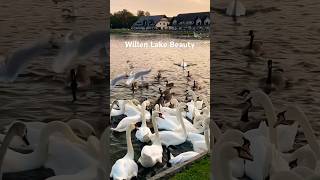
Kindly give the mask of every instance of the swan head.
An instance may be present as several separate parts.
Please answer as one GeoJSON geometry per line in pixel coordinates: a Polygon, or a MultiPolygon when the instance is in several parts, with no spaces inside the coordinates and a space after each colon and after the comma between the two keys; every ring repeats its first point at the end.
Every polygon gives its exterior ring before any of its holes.
{"type": "Polygon", "coordinates": [[[238,92],[238,96],[245,97],[246,97],[250,94],[250,90],[246,89],[242,90],[239,94],[238,92]]]}
{"type": "Polygon", "coordinates": [[[71,128],[73,131],[77,131],[78,136],[82,137],[86,139],[90,137],[88,136],[96,136],[96,132],[94,128],[88,123],[82,120],[78,119],[73,119],[67,122],[67,123],[71,128]]]}
{"type": "Polygon", "coordinates": [[[226,142],[221,145],[221,150],[220,155],[225,157],[226,158],[230,160],[232,160],[236,158],[241,158],[246,160],[253,161],[253,156],[251,155],[250,148],[249,148],[245,145],[241,145],[237,143],[233,142],[226,142]]]}
{"type": "Polygon", "coordinates": [[[290,117],[290,115],[293,116],[290,114],[290,110],[288,114],[286,109],[285,111],[279,112],[277,115],[277,121],[274,125],[273,127],[275,128],[280,125],[282,124],[283,125],[292,125],[295,121],[295,117],[290,117]]]}
{"type": "Polygon", "coordinates": [[[15,134],[16,136],[20,137],[27,146],[31,145],[30,144],[27,138],[27,128],[25,124],[21,122],[15,122],[10,128],[7,134],[9,134],[11,132],[15,134]]]}

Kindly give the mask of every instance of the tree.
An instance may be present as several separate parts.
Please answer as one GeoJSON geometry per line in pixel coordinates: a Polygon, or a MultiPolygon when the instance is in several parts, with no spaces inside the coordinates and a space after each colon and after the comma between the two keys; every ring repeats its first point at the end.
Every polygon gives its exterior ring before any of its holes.
{"type": "Polygon", "coordinates": [[[133,15],[134,14],[125,9],[124,9],[121,11],[115,12],[112,16],[112,13],[110,19],[111,27],[114,28],[131,28],[132,25],[137,21],[138,17],[133,15]]]}
{"type": "Polygon", "coordinates": [[[139,10],[138,9],[137,14],[138,17],[145,16],[145,12],[143,10],[139,10]]]}
{"type": "Polygon", "coordinates": [[[150,16],[150,14],[147,10],[145,13],[145,16],[150,16]]]}

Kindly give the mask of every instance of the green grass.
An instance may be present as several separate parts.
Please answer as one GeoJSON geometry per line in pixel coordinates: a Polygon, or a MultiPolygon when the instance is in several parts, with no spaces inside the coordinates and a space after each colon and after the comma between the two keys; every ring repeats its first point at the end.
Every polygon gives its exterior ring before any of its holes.
{"type": "Polygon", "coordinates": [[[192,165],[182,172],[175,175],[174,177],[170,178],[170,180],[209,180],[210,178],[210,158],[211,157],[207,156],[205,158],[199,161],[192,165]]]}

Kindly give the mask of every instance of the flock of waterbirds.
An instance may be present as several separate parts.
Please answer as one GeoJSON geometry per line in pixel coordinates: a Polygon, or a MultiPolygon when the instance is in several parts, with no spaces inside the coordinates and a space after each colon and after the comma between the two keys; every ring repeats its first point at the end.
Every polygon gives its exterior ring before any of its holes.
{"type": "MultiPolygon", "coordinates": [[[[112,131],[118,133],[126,132],[127,150],[127,154],[122,158],[117,160],[113,166],[111,172],[110,177],[114,179],[130,179],[138,176],[138,167],[151,168],[159,165],[164,167],[168,167],[185,162],[202,153],[206,153],[210,151],[209,144],[210,131],[209,127],[210,119],[210,105],[205,95],[197,95],[196,91],[201,88],[192,77],[189,70],[182,78],[193,83],[185,90],[186,98],[180,101],[176,98],[174,93],[170,90],[175,87],[174,82],[169,82],[169,78],[165,77],[161,70],[148,82],[144,77],[150,73],[151,69],[139,71],[133,71],[134,66],[128,60],[128,73],[121,74],[111,80],[110,85],[114,88],[124,80],[128,88],[135,92],[136,87],[148,88],[149,86],[158,85],[164,82],[164,91],[162,86],[159,87],[159,95],[156,99],[146,98],[141,102],[136,99],[125,100],[121,99],[115,100],[111,105],[110,120],[115,122],[110,122],[112,131]],[[134,162],[134,151],[131,140],[131,132],[136,129],[135,138],[143,144],[138,162],[134,162]],[[184,152],[174,157],[171,153],[171,151],[180,147],[177,146],[187,142],[191,143],[193,150],[184,152]],[[191,95],[192,99],[188,100],[191,95]],[[168,157],[167,161],[164,156],[168,157]],[[144,84],[148,86],[140,86],[144,84]]],[[[180,63],[176,63],[184,72],[189,66],[196,65],[183,61],[180,63]]]]}
{"type": "MultiPolygon", "coordinates": [[[[74,119],[66,123],[58,121],[53,121],[48,123],[38,122],[14,122],[5,127],[5,131],[0,135],[0,139],[2,143],[0,150],[0,179],[27,179],[70,180],[74,179],[93,180],[107,179],[107,154],[108,128],[106,128],[100,138],[97,137],[94,128],[84,121],[74,119]]],[[[85,65],[80,65],[93,53],[99,50],[99,57],[102,65],[106,54],[105,45],[108,33],[104,30],[89,33],[81,37],[75,36],[72,32],[65,36],[65,40],[57,39],[54,34],[41,38],[37,41],[15,50],[1,58],[0,73],[0,80],[4,83],[10,83],[14,86],[14,82],[23,71],[30,65],[32,61],[36,61],[40,56],[44,56],[53,51],[58,51],[57,55],[52,61],[52,71],[58,74],[64,73],[69,70],[71,75],[64,79],[66,86],[72,87],[73,101],[76,101],[76,89],[91,85],[90,78],[87,73],[85,65]]]]}

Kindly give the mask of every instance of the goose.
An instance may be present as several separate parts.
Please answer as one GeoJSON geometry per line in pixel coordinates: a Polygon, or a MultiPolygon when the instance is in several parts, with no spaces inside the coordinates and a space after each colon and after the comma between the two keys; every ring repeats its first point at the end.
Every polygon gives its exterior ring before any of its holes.
{"type": "Polygon", "coordinates": [[[150,102],[149,101],[145,101],[142,103],[141,112],[141,116],[142,122],[141,127],[137,128],[139,129],[137,130],[135,135],[138,140],[142,142],[146,142],[145,143],[150,141],[151,130],[150,129],[147,125],[146,122],[145,116],[145,112],[146,106],[149,106],[150,104],[150,102]]]}
{"type": "Polygon", "coordinates": [[[167,147],[170,145],[177,145],[181,144],[185,142],[187,137],[187,133],[185,125],[181,116],[182,116],[181,113],[185,107],[187,105],[184,103],[180,103],[178,107],[177,116],[179,121],[182,128],[175,129],[174,131],[163,131],[159,132],[160,139],[161,143],[167,147]]]}
{"type": "Polygon", "coordinates": [[[232,0],[226,9],[226,15],[235,17],[242,16],[246,15],[246,9],[242,3],[241,4],[240,0],[233,0],[233,2],[232,0]]]}
{"type": "Polygon", "coordinates": [[[200,90],[201,88],[201,87],[198,82],[197,83],[195,79],[193,82],[192,90],[193,88],[194,92],[196,90],[200,90]]]}
{"type": "Polygon", "coordinates": [[[288,81],[283,75],[283,69],[274,69],[272,63],[273,65],[273,61],[272,60],[268,60],[267,64],[268,72],[267,78],[264,78],[259,81],[259,85],[267,94],[271,92],[271,91],[275,89],[277,90],[285,88],[285,87],[288,82],[288,81]]]}
{"type": "Polygon", "coordinates": [[[250,42],[249,45],[248,45],[243,49],[242,53],[247,56],[253,57],[257,57],[263,55],[264,53],[263,46],[263,42],[259,41],[254,41],[254,34],[253,30],[250,30],[249,33],[250,38],[250,42]]]}
{"type": "Polygon", "coordinates": [[[17,77],[21,71],[25,69],[28,64],[34,59],[34,57],[43,55],[48,52],[52,47],[53,49],[52,40],[49,36],[44,38],[39,39],[41,40],[26,45],[5,56],[0,56],[0,81],[9,82],[13,82],[17,77]]]}
{"type": "Polygon", "coordinates": [[[160,81],[162,77],[161,71],[159,70],[156,77],[154,78],[158,81],[160,81]]]}
{"type": "MultiPolygon", "coordinates": [[[[75,78],[77,86],[77,89],[84,89],[88,88],[91,84],[91,81],[89,76],[85,65],[78,65],[76,71],[74,71],[75,75],[76,78],[75,78]]],[[[72,77],[68,76],[66,82],[66,83],[68,87],[72,87],[72,77]]]]}
{"type": "MultiPolygon", "coordinates": [[[[53,134],[57,132],[62,133],[66,137],[73,143],[85,145],[83,141],[75,136],[69,126],[62,122],[54,121],[48,123],[46,127],[42,129],[39,138],[38,146],[36,148],[32,153],[27,154],[23,154],[7,149],[6,153],[1,154],[2,158],[1,157],[2,165],[1,163],[2,172],[6,173],[9,172],[17,172],[35,169],[44,166],[50,168],[54,170],[56,174],[60,172],[56,170],[61,167],[54,166],[50,166],[50,163],[54,162],[59,160],[59,156],[56,154],[62,153],[68,151],[68,147],[67,149],[66,146],[62,146],[63,143],[59,142],[56,138],[51,138],[49,141],[49,137],[53,134]],[[49,145],[50,140],[50,147],[49,145]]],[[[89,162],[83,162],[82,159],[77,156],[77,158],[72,160],[73,163],[76,163],[78,168],[89,162]],[[77,159],[78,158],[78,162],[75,162],[77,159]]],[[[69,155],[71,159],[75,157],[77,153],[72,153],[69,155]]],[[[5,139],[6,142],[2,143],[7,146],[10,142],[8,141],[11,139],[5,139]]],[[[60,157],[60,160],[62,160],[63,157],[60,157]]],[[[2,146],[4,148],[8,147],[2,146]]],[[[64,158],[64,163],[66,164],[64,158]]]]}
{"type": "Polygon", "coordinates": [[[114,165],[113,165],[111,170],[110,177],[116,180],[130,179],[137,176],[138,172],[138,166],[134,160],[134,151],[131,140],[131,131],[136,128],[134,124],[130,124],[127,128],[126,130],[127,150],[127,154],[122,158],[117,160],[114,165]]]}
{"type": "Polygon", "coordinates": [[[162,163],[162,155],[163,151],[162,146],[160,141],[159,132],[157,126],[156,117],[159,116],[159,112],[157,111],[153,111],[152,118],[152,122],[154,129],[155,133],[152,139],[152,145],[148,145],[143,147],[141,151],[141,155],[138,161],[142,166],[147,168],[152,167],[157,163],[162,163]]]}
{"type": "Polygon", "coordinates": [[[212,178],[213,176],[215,180],[233,180],[235,179],[232,175],[230,164],[231,161],[237,158],[241,158],[247,160],[253,160],[253,158],[251,154],[250,155],[250,150],[247,145],[241,145],[237,143],[233,142],[225,142],[220,145],[221,146],[216,146],[215,152],[215,156],[213,156],[212,166],[215,171],[212,172],[212,178]]]}

